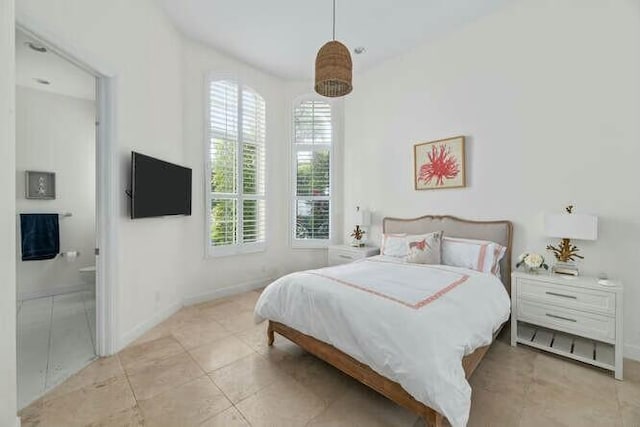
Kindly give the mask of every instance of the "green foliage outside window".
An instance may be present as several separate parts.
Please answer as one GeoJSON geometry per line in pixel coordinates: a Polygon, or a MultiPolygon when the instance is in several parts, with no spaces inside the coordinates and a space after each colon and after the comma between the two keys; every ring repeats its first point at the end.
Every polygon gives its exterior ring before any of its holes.
{"type": "MultiPolygon", "coordinates": [[[[297,196],[330,196],[330,154],[329,150],[324,151],[318,150],[312,152],[311,156],[307,155],[304,162],[299,156],[297,170],[297,196]]],[[[330,202],[326,200],[310,200],[298,199],[296,209],[296,239],[328,239],[330,228],[330,202]]]]}

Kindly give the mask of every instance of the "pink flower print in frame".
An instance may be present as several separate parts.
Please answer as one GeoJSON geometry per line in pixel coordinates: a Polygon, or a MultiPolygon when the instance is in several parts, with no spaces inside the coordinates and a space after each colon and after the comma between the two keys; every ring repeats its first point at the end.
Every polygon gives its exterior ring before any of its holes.
{"type": "Polygon", "coordinates": [[[465,152],[464,148],[465,140],[464,136],[456,137],[418,144],[414,145],[414,182],[416,190],[465,187],[465,179],[465,152]]]}

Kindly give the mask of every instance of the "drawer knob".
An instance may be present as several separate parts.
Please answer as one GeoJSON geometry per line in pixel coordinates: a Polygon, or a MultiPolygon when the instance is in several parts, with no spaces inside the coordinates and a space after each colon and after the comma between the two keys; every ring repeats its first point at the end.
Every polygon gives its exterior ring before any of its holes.
{"type": "Polygon", "coordinates": [[[544,292],[548,295],[572,299],[577,299],[577,296],[572,295],[568,295],[554,292],[548,291],[544,292]]]}
{"type": "Polygon", "coordinates": [[[548,313],[546,313],[546,316],[549,317],[558,319],[572,322],[576,322],[578,321],[574,319],[561,316],[548,313]]]}

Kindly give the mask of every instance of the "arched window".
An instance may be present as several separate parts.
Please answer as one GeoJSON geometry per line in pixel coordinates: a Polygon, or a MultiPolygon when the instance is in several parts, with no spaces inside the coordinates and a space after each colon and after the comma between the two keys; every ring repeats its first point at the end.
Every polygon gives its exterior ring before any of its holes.
{"type": "Polygon", "coordinates": [[[210,254],[219,255],[263,250],[266,238],[265,207],[265,173],[266,107],[264,99],[254,90],[237,82],[228,80],[214,80],[209,82],[208,134],[209,162],[207,177],[209,184],[208,224],[210,254]]]}

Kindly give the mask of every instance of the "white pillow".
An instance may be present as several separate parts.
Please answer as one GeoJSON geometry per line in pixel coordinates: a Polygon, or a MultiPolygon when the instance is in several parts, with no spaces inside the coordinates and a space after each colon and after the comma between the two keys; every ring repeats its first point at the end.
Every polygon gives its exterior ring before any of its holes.
{"type": "Polygon", "coordinates": [[[410,263],[425,264],[441,264],[441,253],[442,231],[435,232],[421,235],[410,235],[406,236],[406,240],[408,247],[408,252],[407,261],[410,263]]]}
{"type": "Polygon", "coordinates": [[[381,249],[381,255],[384,255],[399,258],[406,258],[408,254],[408,247],[406,239],[407,234],[384,234],[382,238],[381,249]]]}
{"type": "Polygon", "coordinates": [[[489,241],[457,238],[445,237],[442,240],[442,264],[447,265],[461,267],[478,271],[496,274],[499,262],[506,252],[506,248],[494,242],[489,241]]]}

